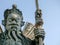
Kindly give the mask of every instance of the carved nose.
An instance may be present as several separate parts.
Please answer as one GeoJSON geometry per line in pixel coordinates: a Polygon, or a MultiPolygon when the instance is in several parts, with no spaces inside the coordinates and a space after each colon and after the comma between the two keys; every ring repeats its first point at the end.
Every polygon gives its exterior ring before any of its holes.
{"type": "Polygon", "coordinates": [[[14,20],[13,19],[12,24],[16,24],[16,21],[14,20]]]}

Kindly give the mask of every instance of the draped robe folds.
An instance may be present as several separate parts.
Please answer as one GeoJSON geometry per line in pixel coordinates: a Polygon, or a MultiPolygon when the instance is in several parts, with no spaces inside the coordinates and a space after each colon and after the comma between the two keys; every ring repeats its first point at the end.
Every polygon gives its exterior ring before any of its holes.
{"type": "Polygon", "coordinates": [[[0,45],[35,45],[35,41],[29,39],[25,37],[22,33],[18,31],[19,32],[15,31],[11,31],[9,32],[7,31],[1,34],[0,35],[0,45]]]}

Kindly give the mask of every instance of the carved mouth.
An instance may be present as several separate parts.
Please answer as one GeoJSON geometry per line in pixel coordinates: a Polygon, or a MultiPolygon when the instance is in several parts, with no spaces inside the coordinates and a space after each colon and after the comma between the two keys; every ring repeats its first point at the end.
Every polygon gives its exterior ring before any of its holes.
{"type": "Polygon", "coordinates": [[[9,24],[9,26],[18,26],[18,24],[9,24]]]}
{"type": "Polygon", "coordinates": [[[12,30],[17,30],[17,27],[11,27],[12,30]]]}
{"type": "Polygon", "coordinates": [[[11,29],[15,28],[17,27],[11,27],[11,29]]]}

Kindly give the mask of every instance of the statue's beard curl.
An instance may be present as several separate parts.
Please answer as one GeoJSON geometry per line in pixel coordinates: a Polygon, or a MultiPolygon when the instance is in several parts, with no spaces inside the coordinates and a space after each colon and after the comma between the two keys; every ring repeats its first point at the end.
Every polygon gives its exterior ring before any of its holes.
{"type": "Polygon", "coordinates": [[[21,41],[22,37],[20,36],[21,32],[19,30],[19,32],[14,30],[9,32],[8,31],[8,36],[11,40],[12,39],[16,41],[20,39],[21,41]]]}
{"type": "Polygon", "coordinates": [[[12,25],[8,26],[7,25],[6,32],[7,36],[8,34],[8,38],[16,41],[18,40],[22,40],[21,34],[22,34],[21,28],[18,26],[13,26],[15,25],[11,26],[12,25]]]}

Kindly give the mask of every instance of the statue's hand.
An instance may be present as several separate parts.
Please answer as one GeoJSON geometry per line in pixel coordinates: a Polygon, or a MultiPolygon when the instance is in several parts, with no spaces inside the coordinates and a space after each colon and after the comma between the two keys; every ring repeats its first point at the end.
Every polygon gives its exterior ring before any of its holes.
{"type": "Polygon", "coordinates": [[[34,34],[35,32],[35,37],[37,38],[41,37],[44,41],[45,33],[44,29],[35,29],[34,34]]]}

